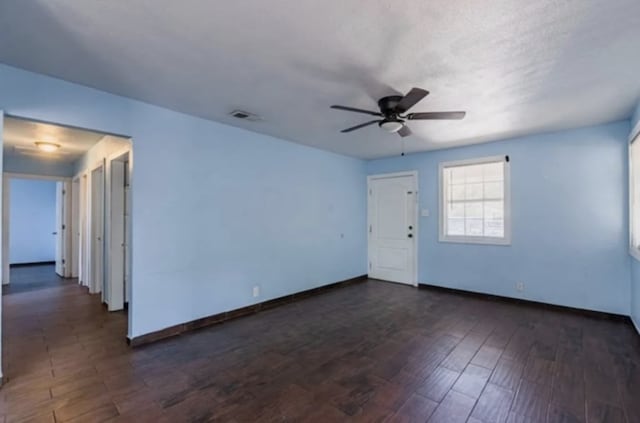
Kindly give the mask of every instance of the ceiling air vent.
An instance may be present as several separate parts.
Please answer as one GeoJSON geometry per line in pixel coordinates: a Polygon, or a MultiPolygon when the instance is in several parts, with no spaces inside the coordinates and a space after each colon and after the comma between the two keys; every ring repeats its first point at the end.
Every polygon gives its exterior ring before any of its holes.
{"type": "Polygon", "coordinates": [[[248,121],[252,121],[253,122],[262,120],[263,119],[259,116],[252,113],[240,110],[235,110],[230,113],[230,115],[236,118],[248,121]]]}

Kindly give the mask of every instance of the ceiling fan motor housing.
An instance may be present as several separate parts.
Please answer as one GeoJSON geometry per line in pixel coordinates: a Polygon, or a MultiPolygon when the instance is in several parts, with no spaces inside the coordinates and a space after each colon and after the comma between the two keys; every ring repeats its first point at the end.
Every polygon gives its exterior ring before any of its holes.
{"type": "Polygon", "coordinates": [[[395,117],[396,115],[395,108],[400,101],[402,100],[403,96],[387,96],[382,98],[378,101],[378,105],[382,114],[383,114],[387,117],[395,117]]]}

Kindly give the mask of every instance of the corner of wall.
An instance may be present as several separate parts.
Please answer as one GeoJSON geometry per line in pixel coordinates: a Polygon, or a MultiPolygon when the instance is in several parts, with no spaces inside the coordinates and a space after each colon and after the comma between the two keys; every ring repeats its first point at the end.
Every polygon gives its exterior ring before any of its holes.
{"type": "MultiPolygon", "coordinates": [[[[640,336],[640,259],[631,253],[630,264],[631,269],[630,274],[630,318],[637,332],[640,336]]],[[[630,121],[631,129],[629,140],[630,141],[640,133],[640,101],[639,101],[632,116],[630,121]]]]}
{"type": "MultiPolygon", "coordinates": [[[[3,195],[2,188],[4,184],[3,169],[3,139],[2,139],[4,119],[4,111],[0,108],[0,177],[0,200],[0,210],[2,210],[3,205],[2,201],[3,195]]],[[[2,284],[0,281],[0,387],[2,384],[3,378],[2,351],[2,303],[1,298],[2,284]]],[[[2,243],[0,241],[0,263],[2,263],[2,259],[4,252],[2,247],[2,243]]],[[[4,221],[0,225],[0,239],[2,239],[2,232],[4,229],[4,221]]]]}

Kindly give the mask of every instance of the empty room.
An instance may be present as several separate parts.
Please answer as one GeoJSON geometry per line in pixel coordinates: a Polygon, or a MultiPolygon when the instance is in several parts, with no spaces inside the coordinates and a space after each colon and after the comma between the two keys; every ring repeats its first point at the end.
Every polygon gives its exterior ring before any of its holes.
{"type": "Polygon", "coordinates": [[[292,1],[271,2],[12,0],[0,2],[1,285],[0,320],[0,422],[218,422],[640,423],[640,3],[631,0],[529,1],[292,1]]]}

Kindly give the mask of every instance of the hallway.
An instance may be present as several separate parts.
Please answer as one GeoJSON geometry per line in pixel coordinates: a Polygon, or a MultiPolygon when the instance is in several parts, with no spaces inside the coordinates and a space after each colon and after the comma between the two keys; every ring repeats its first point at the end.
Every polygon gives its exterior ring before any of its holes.
{"type": "Polygon", "coordinates": [[[32,291],[37,290],[57,287],[65,285],[70,285],[77,284],[77,278],[72,278],[66,279],[59,276],[55,273],[55,264],[50,264],[39,264],[23,266],[24,265],[14,266],[10,267],[10,276],[11,284],[3,286],[2,294],[6,295],[32,291]]]}

